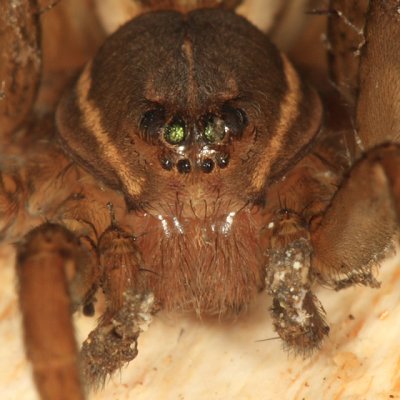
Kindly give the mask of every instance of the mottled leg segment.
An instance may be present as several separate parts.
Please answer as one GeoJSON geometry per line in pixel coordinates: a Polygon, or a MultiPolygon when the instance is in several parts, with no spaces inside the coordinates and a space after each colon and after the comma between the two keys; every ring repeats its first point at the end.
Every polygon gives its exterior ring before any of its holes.
{"type": "Polygon", "coordinates": [[[133,360],[138,355],[137,342],[140,332],[146,330],[148,325],[151,321],[154,310],[154,296],[151,294],[144,295],[136,294],[131,290],[124,291],[124,302],[121,308],[109,319],[100,322],[97,328],[93,330],[83,344],[81,352],[81,365],[83,377],[86,383],[95,389],[104,384],[107,377],[111,376],[115,371],[121,368],[127,363],[133,360]]]}
{"type": "Polygon", "coordinates": [[[284,210],[278,213],[273,225],[273,230],[269,254],[268,267],[266,273],[266,289],[273,298],[272,314],[275,330],[282,339],[287,347],[297,352],[305,353],[319,346],[324,337],[328,334],[329,328],[324,319],[324,311],[320,303],[311,290],[313,278],[310,264],[311,248],[307,229],[297,214],[288,210],[284,210]]]}
{"type": "Polygon", "coordinates": [[[27,356],[32,363],[34,378],[42,400],[84,399],[78,364],[78,353],[71,316],[74,305],[84,299],[78,299],[79,293],[89,292],[95,283],[97,263],[92,259],[90,254],[73,234],[62,226],[51,224],[44,224],[30,232],[18,246],[17,251],[17,270],[18,274],[20,303],[22,312],[27,356]],[[82,276],[86,276],[87,280],[82,280],[82,276]],[[86,272],[76,273],[85,269],[86,272]]]}
{"type": "Polygon", "coordinates": [[[97,328],[91,333],[82,346],[81,355],[81,362],[84,380],[90,385],[95,388],[103,384],[107,377],[136,357],[137,353],[137,340],[140,333],[146,329],[152,318],[152,314],[156,311],[153,294],[144,292],[140,287],[139,270],[142,265],[142,260],[133,236],[112,225],[101,237],[99,243],[100,264],[103,271],[102,287],[105,295],[107,308],[97,328]]]}

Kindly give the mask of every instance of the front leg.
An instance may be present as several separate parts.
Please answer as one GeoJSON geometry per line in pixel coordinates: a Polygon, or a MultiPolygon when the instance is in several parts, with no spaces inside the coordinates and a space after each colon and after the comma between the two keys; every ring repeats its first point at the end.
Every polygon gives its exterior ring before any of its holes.
{"type": "Polygon", "coordinates": [[[140,252],[135,243],[135,237],[115,226],[112,226],[104,232],[99,241],[100,264],[102,269],[102,286],[106,299],[106,310],[101,319],[99,324],[84,342],[81,351],[81,365],[83,377],[86,384],[96,388],[104,384],[106,378],[135,358],[138,353],[137,348],[137,340],[140,333],[145,330],[151,321],[156,308],[153,294],[143,289],[140,278],[140,270],[143,265],[140,252]]]}
{"type": "Polygon", "coordinates": [[[126,289],[123,293],[123,304],[119,310],[108,318],[102,320],[83,343],[80,357],[82,374],[85,384],[95,389],[101,387],[109,376],[129,362],[133,360],[138,354],[137,345],[137,340],[140,333],[146,329],[151,320],[155,310],[154,303],[154,297],[152,293],[144,294],[138,294],[132,289],[126,289]]]}
{"type": "Polygon", "coordinates": [[[71,312],[77,304],[85,303],[87,294],[91,292],[97,281],[97,263],[91,251],[87,249],[75,235],[60,225],[46,223],[31,231],[17,247],[17,266],[20,304],[23,317],[23,322],[26,350],[28,357],[32,363],[34,379],[42,400],[84,399],[78,364],[78,354],[71,317],[71,312]]]}
{"type": "Polygon", "coordinates": [[[310,262],[311,250],[308,229],[298,214],[293,211],[285,209],[278,212],[275,219],[271,224],[272,234],[270,249],[268,253],[268,264],[266,274],[266,282],[267,290],[273,297],[272,316],[275,329],[288,348],[305,354],[309,351],[319,346],[324,337],[328,334],[329,330],[324,318],[324,311],[321,304],[311,290],[313,279],[310,262]]]}
{"type": "Polygon", "coordinates": [[[373,275],[376,268],[387,253],[398,230],[400,219],[400,181],[399,177],[400,163],[400,146],[393,144],[379,146],[370,151],[354,165],[350,173],[337,192],[322,217],[313,223],[311,239],[313,245],[312,266],[320,281],[337,289],[356,284],[361,284],[374,287],[379,286],[373,275]]]}

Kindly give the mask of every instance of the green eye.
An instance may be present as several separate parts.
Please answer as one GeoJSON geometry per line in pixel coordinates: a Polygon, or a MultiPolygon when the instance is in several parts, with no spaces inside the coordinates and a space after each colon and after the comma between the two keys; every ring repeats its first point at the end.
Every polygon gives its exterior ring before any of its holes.
{"type": "Polygon", "coordinates": [[[171,144],[179,144],[183,142],[185,138],[186,134],[184,125],[182,123],[176,122],[166,126],[164,129],[164,137],[167,142],[171,144]]]}
{"type": "Polygon", "coordinates": [[[205,140],[211,143],[218,141],[222,141],[225,135],[225,124],[223,120],[219,118],[214,117],[208,121],[205,127],[204,134],[205,140]]]}

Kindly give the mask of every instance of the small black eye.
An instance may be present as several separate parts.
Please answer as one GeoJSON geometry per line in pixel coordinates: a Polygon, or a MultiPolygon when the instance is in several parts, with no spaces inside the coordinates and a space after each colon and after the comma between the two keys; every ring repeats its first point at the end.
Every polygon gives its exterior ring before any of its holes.
{"type": "Polygon", "coordinates": [[[166,158],[162,158],[161,160],[161,164],[164,169],[168,171],[170,171],[173,167],[173,163],[170,159],[166,158]]]}
{"type": "Polygon", "coordinates": [[[221,169],[223,169],[227,167],[229,163],[229,155],[225,154],[220,154],[217,158],[216,160],[218,165],[221,169]]]}
{"type": "Polygon", "coordinates": [[[180,173],[189,173],[191,169],[191,165],[189,160],[187,159],[180,159],[177,164],[177,168],[180,173]]]}
{"type": "Polygon", "coordinates": [[[203,172],[208,173],[212,172],[212,171],[214,167],[214,161],[208,158],[202,161],[201,168],[203,172]]]}
{"type": "Polygon", "coordinates": [[[241,137],[246,126],[248,122],[247,117],[244,111],[240,109],[234,108],[226,103],[222,108],[222,117],[227,127],[232,135],[239,138],[241,137]]]}
{"type": "Polygon", "coordinates": [[[145,133],[148,138],[153,139],[158,138],[159,132],[163,126],[165,122],[165,111],[163,107],[159,107],[152,110],[148,111],[144,113],[140,122],[140,129],[145,133]]]}

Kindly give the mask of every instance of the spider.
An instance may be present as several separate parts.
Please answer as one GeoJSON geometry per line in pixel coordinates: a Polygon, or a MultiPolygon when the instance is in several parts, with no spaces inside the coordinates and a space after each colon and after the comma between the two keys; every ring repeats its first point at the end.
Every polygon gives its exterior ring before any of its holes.
{"type": "Polygon", "coordinates": [[[31,113],[39,76],[25,72],[38,70],[39,51],[33,51],[38,24],[35,2],[24,2],[14,36],[2,38],[6,45],[15,39],[31,62],[24,72],[17,68],[21,61],[12,50],[5,55],[14,84],[12,96],[2,83],[5,106],[1,115],[2,142],[0,194],[0,233],[3,242],[17,242],[17,269],[27,355],[32,363],[35,382],[42,398],[84,398],[84,385],[96,386],[137,355],[137,338],[160,309],[221,317],[239,313],[263,290],[272,297],[271,315],[274,327],[286,348],[305,355],[318,348],[330,331],[324,310],[313,290],[315,282],[338,290],[356,284],[379,287],[373,271],[387,252],[398,226],[398,189],[399,148],[395,143],[399,130],[399,104],[398,45],[394,39],[381,46],[382,37],[396,37],[399,30],[398,0],[385,2],[371,1],[367,9],[358,4],[343,11],[340,2],[332,2],[326,12],[331,14],[330,34],[332,79],[347,106],[345,113],[335,96],[323,99],[263,33],[232,11],[238,2],[199,2],[199,6],[143,1],[152,10],[133,19],[111,35],[60,98],[54,114],[31,113]],[[103,290],[106,301],[105,312],[78,352],[70,314],[81,308],[86,315],[93,315],[97,290],[103,290]],[[367,14],[365,31],[357,32],[351,19],[367,14]],[[25,31],[32,33],[32,42],[23,41],[25,31]],[[359,51],[358,63],[348,55],[359,51]],[[359,41],[354,48],[354,34],[359,41]]]}

